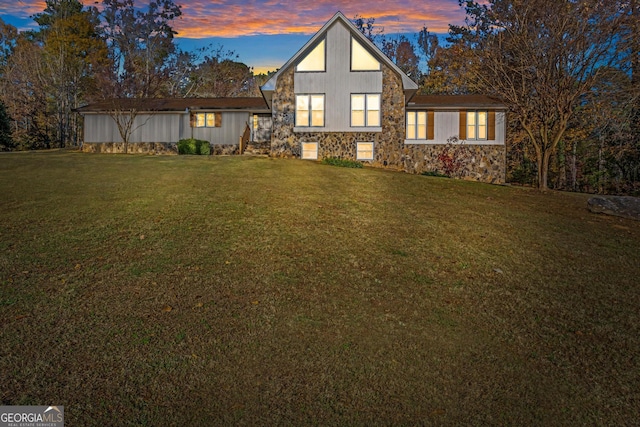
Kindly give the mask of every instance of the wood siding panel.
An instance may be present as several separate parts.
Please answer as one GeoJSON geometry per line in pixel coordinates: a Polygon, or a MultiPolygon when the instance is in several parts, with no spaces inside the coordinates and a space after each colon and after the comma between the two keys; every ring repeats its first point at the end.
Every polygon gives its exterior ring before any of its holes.
{"type": "MultiPolygon", "coordinates": [[[[193,138],[205,140],[213,144],[238,145],[239,138],[242,134],[247,123],[251,125],[249,112],[221,112],[220,127],[206,128],[195,128],[187,127],[183,128],[183,133],[179,138],[190,138],[193,131],[193,138]]],[[[183,118],[189,121],[186,113],[183,118]]]]}
{"type": "MultiPolygon", "coordinates": [[[[428,110],[428,122],[433,123],[433,138],[428,134],[428,141],[416,141],[406,140],[404,144],[418,144],[422,143],[435,144],[446,144],[448,139],[455,135],[459,137],[460,131],[460,112],[455,110],[439,111],[433,111],[433,120],[430,116],[431,110],[428,110]]],[[[500,145],[505,143],[505,112],[501,111],[494,111],[495,117],[495,136],[494,140],[482,141],[474,141],[473,144],[483,144],[500,145]]],[[[466,129],[466,113],[463,118],[466,129]]],[[[430,131],[428,124],[428,132],[430,131]]]]}
{"type": "Polygon", "coordinates": [[[466,133],[467,121],[467,111],[465,110],[460,110],[459,113],[459,125],[458,136],[460,140],[465,140],[467,137],[466,133]]]}
{"type": "Polygon", "coordinates": [[[435,137],[434,127],[435,125],[435,115],[433,110],[428,110],[427,113],[427,139],[432,141],[435,137]]]}
{"type": "Polygon", "coordinates": [[[360,72],[350,72],[350,56],[351,34],[342,24],[336,23],[327,31],[326,40],[327,47],[326,66],[326,72],[294,73],[294,90],[296,94],[325,94],[325,126],[319,130],[326,132],[350,132],[355,130],[350,127],[351,105],[351,93],[382,93],[382,71],[360,72]]]}
{"type": "Polygon", "coordinates": [[[496,112],[494,111],[488,111],[488,140],[495,140],[496,138],[496,112]]]}

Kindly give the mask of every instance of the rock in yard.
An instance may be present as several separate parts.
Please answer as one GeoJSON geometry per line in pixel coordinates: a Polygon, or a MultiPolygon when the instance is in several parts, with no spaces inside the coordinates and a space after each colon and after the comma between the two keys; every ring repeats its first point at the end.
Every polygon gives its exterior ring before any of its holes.
{"type": "Polygon", "coordinates": [[[599,196],[597,197],[593,197],[588,200],[588,207],[591,212],[596,213],[600,213],[628,218],[640,221],[640,198],[625,196],[599,196]]]}

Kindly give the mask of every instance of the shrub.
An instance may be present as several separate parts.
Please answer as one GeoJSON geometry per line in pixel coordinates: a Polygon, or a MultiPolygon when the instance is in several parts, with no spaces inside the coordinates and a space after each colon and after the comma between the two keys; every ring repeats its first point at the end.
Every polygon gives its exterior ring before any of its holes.
{"type": "Polygon", "coordinates": [[[322,160],[323,165],[324,164],[341,167],[352,168],[362,168],[363,166],[361,162],[351,160],[335,158],[333,157],[329,157],[322,160]]]}
{"type": "Polygon", "coordinates": [[[191,138],[178,141],[178,154],[197,155],[210,155],[210,145],[208,141],[191,138]]]}
{"type": "Polygon", "coordinates": [[[438,159],[441,162],[445,175],[449,177],[460,177],[464,171],[464,166],[468,163],[470,155],[468,148],[464,145],[464,141],[460,141],[456,136],[449,138],[441,153],[439,154],[438,159]]]}
{"type": "Polygon", "coordinates": [[[437,171],[428,171],[422,172],[421,176],[422,175],[424,176],[439,177],[448,177],[447,175],[443,174],[436,170],[437,171]]]}
{"type": "Polygon", "coordinates": [[[195,140],[196,142],[196,154],[203,155],[209,155],[211,151],[211,149],[210,145],[208,141],[200,140],[195,140]]]}

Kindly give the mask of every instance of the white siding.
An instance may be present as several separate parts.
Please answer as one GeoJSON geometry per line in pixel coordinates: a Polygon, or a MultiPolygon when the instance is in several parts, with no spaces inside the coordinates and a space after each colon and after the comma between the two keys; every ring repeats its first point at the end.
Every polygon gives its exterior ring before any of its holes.
{"type": "Polygon", "coordinates": [[[295,72],[294,77],[294,90],[296,94],[325,94],[325,126],[321,128],[295,128],[296,131],[352,132],[362,130],[371,131],[377,128],[351,128],[350,123],[351,93],[382,93],[382,71],[370,71],[350,72],[350,55],[351,35],[348,29],[340,22],[336,22],[326,33],[326,72],[295,72]]]}
{"type": "Polygon", "coordinates": [[[189,115],[184,114],[182,120],[182,129],[180,139],[190,138],[194,138],[208,141],[213,144],[237,145],[247,123],[251,126],[251,115],[247,112],[222,112],[222,123],[220,127],[206,128],[190,128],[189,115]]]}
{"type": "MultiPolygon", "coordinates": [[[[459,137],[459,111],[436,111],[434,113],[434,140],[405,140],[405,144],[446,144],[448,139],[453,136],[459,137]]],[[[496,111],[495,136],[496,140],[474,141],[464,141],[469,144],[482,145],[504,145],[505,141],[505,112],[501,111],[496,111]]]]}
{"type": "MultiPolygon", "coordinates": [[[[174,113],[142,114],[136,117],[130,139],[131,143],[142,142],[176,143],[178,140],[192,137],[209,141],[214,144],[237,144],[246,123],[250,123],[250,114],[246,112],[222,112],[222,126],[213,128],[193,128],[193,134],[188,113],[174,113]]],[[[88,143],[122,142],[116,123],[108,114],[86,114],[84,120],[84,141],[88,143]]]]}

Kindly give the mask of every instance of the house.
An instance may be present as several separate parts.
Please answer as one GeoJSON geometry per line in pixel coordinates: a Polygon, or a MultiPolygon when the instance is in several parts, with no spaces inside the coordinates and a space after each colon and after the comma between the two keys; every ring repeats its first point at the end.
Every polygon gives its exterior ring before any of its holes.
{"type": "MultiPolygon", "coordinates": [[[[148,114],[140,116],[139,125],[132,140],[134,144],[154,143],[170,144],[182,138],[194,137],[209,140],[213,147],[226,147],[213,152],[241,153],[240,138],[247,126],[251,132],[250,139],[274,157],[291,157],[313,160],[334,157],[361,161],[372,166],[418,173],[440,169],[438,157],[449,140],[455,138],[464,143],[468,154],[463,177],[480,181],[499,183],[505,180],[506,107],[501,102],[488,96],[429,96],[417,95],[418,86],[355,27],[342,13],[338,12],[261,87],[263,98],[249,98],[158,100],[149,101],[148,114]]],[[[102,144],[119,141],[113,122],[105,113],[106,105],[94,104],[79,110],[85,117],[85,151],[105,151],[102,144]]]]}

